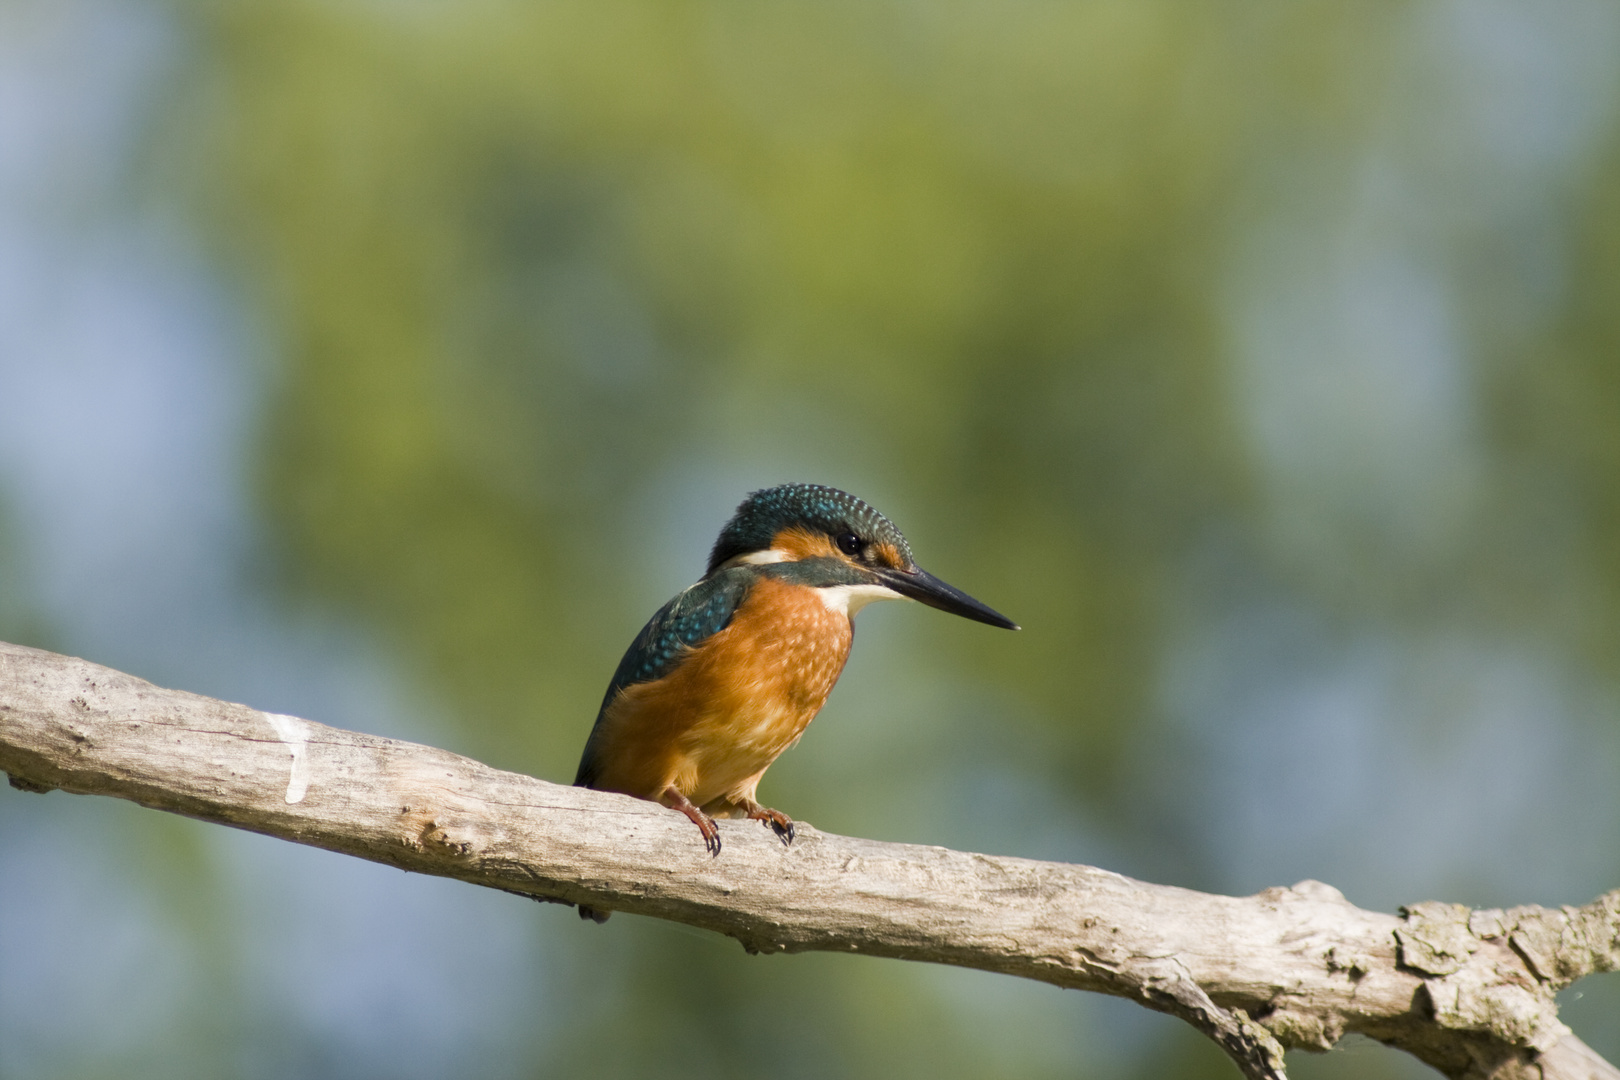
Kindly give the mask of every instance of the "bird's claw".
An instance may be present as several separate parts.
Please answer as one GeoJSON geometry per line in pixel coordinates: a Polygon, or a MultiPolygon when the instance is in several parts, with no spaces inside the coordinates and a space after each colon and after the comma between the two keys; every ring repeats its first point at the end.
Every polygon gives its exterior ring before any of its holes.
{"type": "Polygon", "coordinates": [[[747,809],[748,817],[761,821],[773,831],[785,846],[790,846],[795,836],[795,825],[792,819],[782,812],[755,804],[747,809]]]}
{"type": "Polygon", "coordinates": [[[721,850],[721,839],[715,820],[690,801],[677,789],[672,784],[665,791],[659,801],[668,807],[684,814],[699,828],[704,840],[706,850],[713,856],[718,856],[721,850]]]}

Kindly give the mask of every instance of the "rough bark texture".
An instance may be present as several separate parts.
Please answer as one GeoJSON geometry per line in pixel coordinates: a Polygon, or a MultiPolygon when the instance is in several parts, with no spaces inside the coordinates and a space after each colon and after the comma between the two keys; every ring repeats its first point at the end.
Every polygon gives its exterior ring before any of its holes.
{"type": "Polygon", "coordinates": [[[839,951],[974,967],[1124,997],[1184,1018],[1224,1047],[1247,1077],[1282,1078],[1284,1048],[1326,1050],[1353,1031],[1412,1053],[1450,1077],[1502,1080],[1620,1080],[1620,1075],[1559,1023],[1553,994],[1579,977],[1620,966],[1620,889],[1580,908],[1477,911],[1430,901],[1392,915],[1358,910],[1333,887],[1309,881],[1239,899],[1144,883],[1101,869],[834,836],[803,825],[790,849],[754,822],[722,822],[725,850],[710,858],[687,819],[656,805],[503,772],[439,749],[360,734],[156,686],[80,660],[0,643],[0,766],[22,790],[101,794],[401,867],[560,902],[666,918],[731,935],[752,952],[839,951]]]}

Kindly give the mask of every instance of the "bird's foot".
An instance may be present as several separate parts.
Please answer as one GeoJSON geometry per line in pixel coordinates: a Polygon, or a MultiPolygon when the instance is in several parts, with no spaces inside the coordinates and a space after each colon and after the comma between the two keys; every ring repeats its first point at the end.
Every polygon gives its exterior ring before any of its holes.
{"type": "Polygon", "coordinates": [[[704,838],[706,848],[714,857],[719,855],[721,848],[721,841],[717,825],[711,817],[693,803],[672,785],[667,787],[659,801],[668,808],[676,810],[686,815],[700,830],[704,838]]]}
{"type": "Polygon", "coordinates": [[[765,807],[753,801],[748,801],[741,804],[749,819],[760,820],[773,830],[786,846],[791,844],[795,834],[795,825],[792,819],[780,811],[765,807]]]}

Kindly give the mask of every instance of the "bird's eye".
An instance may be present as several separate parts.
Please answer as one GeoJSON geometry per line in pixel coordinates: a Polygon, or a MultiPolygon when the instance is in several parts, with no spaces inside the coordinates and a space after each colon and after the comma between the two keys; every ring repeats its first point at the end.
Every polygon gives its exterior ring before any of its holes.
{"type": "Polygon", "coordinates": [[[837,546],[845,554],[852,557],[859,555],[867,543],[852,532],[847,532],[840,535],[837,539],[837,546]]]}

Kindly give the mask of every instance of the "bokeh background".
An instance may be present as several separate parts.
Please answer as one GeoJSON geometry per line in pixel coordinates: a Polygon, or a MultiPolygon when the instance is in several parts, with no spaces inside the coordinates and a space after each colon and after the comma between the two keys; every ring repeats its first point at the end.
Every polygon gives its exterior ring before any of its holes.
{"type": "MultiPolygon", "coordinates": [[[[826,831],[1098,864],[1145,879],[1238,894],[1317,877],[1376,910],[1428,898],[1482,905],[1581,903],[1620,882],[1620,5],[1611,0],[1120,0],[395,2],[7,0],[0,6],[0,635],[261,708],[440,746],[566,783],[610,672],[647,614],[698,575],[711,537],[746,490],[792,479],[834,483],[873,501],[906,530],[925,566],[1022,622],[1015,636],[906,604],[870,608],[845,678],[804,742],[770,771],[766,799],[826,831]]],[[[1177,1023],[1127,1004],[981,974],[846,957],[748,957],[731,941],[625,915],[597,928],[571,912],[100,800],[0,790],[0,1075],[8,1078],[851,1077],[1232,1077],[1230,1064],[1177,1023]]],[[[1427,1076],[1402,1055],[1353,1039],[1332,1056],[1290,1055],[1299,1078],[1427,1076]]],[[[1620,986],[1611,975],[1569,992],[1565,1018],[1596,1048],[1620,1060],[1620,986]]]]}

